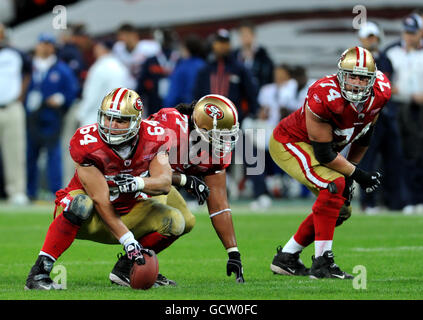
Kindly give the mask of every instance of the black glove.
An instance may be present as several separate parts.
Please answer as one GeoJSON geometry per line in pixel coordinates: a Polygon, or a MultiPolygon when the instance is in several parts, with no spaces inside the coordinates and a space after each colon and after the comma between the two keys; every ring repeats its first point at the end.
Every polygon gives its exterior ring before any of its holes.
{"type": "Polygon", "coordinates": [[[138,241],[134,240],[136,241],[130,241],[127,243],[125,243],[124,248],[127,255],[130,260],[140,265],[145,264],[145,259],[143,255],[144,254],[151,256],[153,255],[151,251],[148,249],[144,248],[140,245],[138,241]]]}
{"type": "Polygon", "coordinates": [[[136,192],[143,189],[143,183],[141,182],[142,178],[128,174],[117,174],[113,179],[113,180],[116,184],[118,187],[120,192],[123,193],[129,193],[136,192]]]}
{"type": "Polygon", "coordinates": [[[355,187],[354,186],[354,179],[351,177],[345,177],[345,186],[343,194],[344,197],[346,198],[345,205],[348,206],[350,205],[352,200],[355,187]]]}
{"type": "Polygon", "coordinates": [[[184,187],[186,190],[194,195],[198,201],[199,205],[202,205],[208,197],[210,192],[209,188],[208,187],[203,180],[195,176],[191,176],[187,175],[186,178],[187,179],[185,184],[184,187]]]}
{"type": "Polygon", "coordinates": [[[354,180],[364,189],[366,193],[370,193],[374,191],[380,186],[381,182],[380,180],[382,176],[379,172],[374,172],[370,173],[362,170],[360,168],[356,167],[355,171],[353,173],[350,177],[354,180]]]}
{"type": "Polygon", "coordinates": [[[231,252],[228,254],[229,258],[227,262],[227,276],[231,276],[232,273],[234,273],[236,277],[236,282],[240,283],[244,283],[245,281],[243,275],[243,269],[240,257],[240,253],[238,252],[231,252]]]}

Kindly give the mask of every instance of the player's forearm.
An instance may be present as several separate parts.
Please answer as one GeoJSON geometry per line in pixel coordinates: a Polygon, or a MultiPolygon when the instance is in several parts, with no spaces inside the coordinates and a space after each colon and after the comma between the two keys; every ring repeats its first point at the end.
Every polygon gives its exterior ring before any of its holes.
{"type": "Polygon", "coordinates": [[[226,189],[224,190],[218,190],[215,188],[210,189],[210,194],[207,201],[209,214],[212,224],[215,230],[225,249],[231,248],[237,246],[231,211],[226,195],[221,194],[224,192],[226,193],[226,189]]]}
{"type": "Polygon", "coordinates": [[[129,230],[118,215],[116,214],[114,209],[112,205],[108,200],[107,202],[101,201],[97,201],[93,199],[94,205],[96,210],[99,214],[105,224],[106,224],[110,231],[115,237],[118,241],[124,234],[126,234],[129,230]]]}
{"type": "Polygon", "coordinates": [[[225,248],[226,249],[230,248],[237,247],[236,237],[233,225],[232,216],[230,211],[226,211],[214,217],[211,217],[212,224],[220,240],[225,248]]]}
{"type": "Polygon", "coordinates": [[[145,193],[153,196],[167,194],[169,193],[171,188],[172,182],[171,176],[167,175],[168,174],[164,174],[156,177],[143,178],[144,182],[144,187],[141,191],[145,193]]]}
{"type": "Polygon", "coordinates": [[[368,147],[366,146],[362,146],[355,143],[354,142],[351,146],[347,159],[354,164],[359,164],[362,159],[367,151],[368,147]]]}
{"type": "Polygon", "coordinates": [[[340,173],[346,176],[350,176],[354,171],[355,169],[355,165],[353,164],[345,158],[342,154],[338,153],[335,159],[328,163],[323,163],[323,165],[340,173]]]}

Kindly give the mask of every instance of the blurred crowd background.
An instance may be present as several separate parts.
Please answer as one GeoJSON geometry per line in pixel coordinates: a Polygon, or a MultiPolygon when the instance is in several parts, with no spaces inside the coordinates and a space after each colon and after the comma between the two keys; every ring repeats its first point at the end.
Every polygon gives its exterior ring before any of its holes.
{"type": "Polygon", "coordinates": [[[380,170],[384,175],[383,188],[371,197],[357,192],[361,207],[366,213],[373,214],[383,209],[401,211],[405,214],[423,213],[423,79],[423,5],[418,1],[371,1],[363,7],[352,1],[325,1],[305,0],[298,3],[280,0],[247,1],[159,0],[85,0],[75,1],[19,0],[0,0],[0,197],[14,205],[26,205],[32,202],[53,200],[55,192],[67,184],[75,171],[67,149],[69,140],[78,127],[96,122],[98,108],[104,95],[113,88],[125,86],[137,90],[144,102],[144,118],[164,107],[173,107],[180,103],[189,103],[209,93],[221,94],[230,98],[239,109],[241,128],[266,129],[266,142],[246,136],[246,142],[265,152],[265,171],[262,175],[246,176],[243,164],[232,165],[228,175],[228,189],[231,200],[248,199],[252,209],[262,210],[272,205],[272,199],[306,198],[311,196],[307,190],[285,174],[273,163],[267,151],[267,141],[279,121],[303,105],[309,85],[321,77],[335,73],[338,58],[345,49],[357,45],[365,47],[374,54],[379,69],[390,77],[392,84],[392,99],[380,116],[371,146],[361,166],[368,170],[380,170]]]}

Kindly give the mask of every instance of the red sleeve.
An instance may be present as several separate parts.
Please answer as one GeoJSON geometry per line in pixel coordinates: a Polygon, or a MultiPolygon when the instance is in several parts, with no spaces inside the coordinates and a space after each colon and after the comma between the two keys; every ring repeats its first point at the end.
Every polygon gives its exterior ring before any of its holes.
{"type": "Polygon", "coordinates": [[[100,148],[103,144],[101,139],[97,132],[97,127],[90,125],[78,129],[70,140],[69,149],[71,157],[75,162],[81,165],[87,164],[92,165],[96,165],[96,161],[92,155],[94,151],[100,148]]]}
{"type": "Polygon", "coordinates": [[[382,96],[385,101],[385,104],[391,97],[391,84],[388,78],[385,74],[380,71],[377,71],[377,76],[375,81],[374,88],[375,91],[378,95],[382,96]]]}
{"type": "Polygon", "coordinates": [[[327,103],[323,90],[314,85],[309,88],[309,89],[307,97],[307,104],[309,108],[314,114],[320,118],[325,120],[329,120],[331,118],[331,114],[329,108],[327,107],[327,103]]]}

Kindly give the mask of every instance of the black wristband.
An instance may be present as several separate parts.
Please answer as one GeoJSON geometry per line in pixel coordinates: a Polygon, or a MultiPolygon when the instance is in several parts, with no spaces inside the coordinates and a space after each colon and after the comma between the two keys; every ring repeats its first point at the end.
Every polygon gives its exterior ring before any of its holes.
{"type": "Polygon", "coordinates": [[[240,252],[236,251],[231,251],[233,252],[228,253],[229,258],[232,259],[236,260],[240,260],[240,252]]]}
{"type": "Polygon", "coordinates": [[[354,171],[351,175],[350,177],[354,180],[358,182],[363,181],[361,180],[366,179],[367,175],[367,173],[359,168],[357,166],[354,171]]]}

